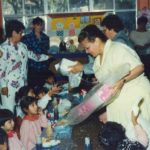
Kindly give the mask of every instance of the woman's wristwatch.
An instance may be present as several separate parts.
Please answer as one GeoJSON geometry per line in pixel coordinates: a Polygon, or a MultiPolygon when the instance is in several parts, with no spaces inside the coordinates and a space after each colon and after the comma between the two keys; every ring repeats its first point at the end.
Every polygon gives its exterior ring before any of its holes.
{"type": "Polygon", "coordinates": [[[127,79],[123,78],[123,83],[126,83],[127,81],[127,79]]]}

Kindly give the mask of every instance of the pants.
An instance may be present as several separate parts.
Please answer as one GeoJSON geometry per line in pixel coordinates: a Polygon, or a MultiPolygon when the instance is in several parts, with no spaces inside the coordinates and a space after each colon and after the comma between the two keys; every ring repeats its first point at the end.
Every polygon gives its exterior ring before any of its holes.
{"type": "Polygon", "coordinates": [[[14,107],[16,103],[15,102],[15,97],[16,91],[17,91],[19,90],[11,86],[8,86],[8,96],[2,95],[1,96],[2,103],[1,108],[9,109],[10,111],[14,112],[14,107]]]}

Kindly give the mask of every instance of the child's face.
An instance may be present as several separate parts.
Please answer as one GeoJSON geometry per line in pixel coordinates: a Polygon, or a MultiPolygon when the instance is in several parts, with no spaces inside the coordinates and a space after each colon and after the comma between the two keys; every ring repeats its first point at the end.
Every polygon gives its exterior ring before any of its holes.
{"type": "Polygon", "coordinates": [[[3,143],[5,144],[0,144],[0,150],[7,150],[7,143],[3,143]]]}
{"type": "Polygon", "coordinates": [[[35,94],[33,89],[30,89],[28,93],[28,96],[35,97],[35,94]]]}
{"type": "Polygon", "coordinates": [[[37,102],[33,102],[33,103],[29,105],[27,112],[28,115],[36,115],[38,112],[38,107],[36,103],[37,102]]]}
{"type": "Polygon", "coordinates": [[[44,92],[42,92],[38,94],[37,99],[39,99],[43,98],[43,95],[44,97],[46,93],[44,92]]]}
{"type": "Polygon", "coordinates": [[[54,82],[54,78],[52,77],[48,77],[47,81],[49,84],[53,84],[54,82]]]}
{"type": "Polygon", "coordinates": [[[13,119],[6,121],[4,125],[4,130],[7,131],[5,132],[10,131],[14,129],[14,123],[13,119]]]}

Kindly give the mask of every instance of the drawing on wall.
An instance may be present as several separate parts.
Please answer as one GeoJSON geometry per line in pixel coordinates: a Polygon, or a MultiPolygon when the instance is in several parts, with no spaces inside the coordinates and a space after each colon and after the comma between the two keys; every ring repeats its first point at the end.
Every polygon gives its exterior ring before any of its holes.
{"type": "Polygon", "coordinates": [[[90,23],[90,17],[88,16],[81,16],[80,19],[80,27],[83,28],[88,24],[90,23]]]}
{"type": "Polygon", "coordinates": [[[90,18],[90,23],[93,24],[94,24],[100,27],[100,24],[104,16],[104,14],[100,15],[92,16],[90,18]]]}
{"type": "Polygon", "coordinates": [[[62,22],[58,22],[56,25],[56,35],[59,37],[64,37],[64,24],[62,22]]]}
{"type": "Polygon", "coordinates": [[[56,25],[59,21],[60,22],[64,24],[64,29],[67,30],[69,29],[70,25],[70,23],[73,23],[75,28],[80,28],[80,17],[64,17],[62,18],[53,18],[51,22],[51,24],[52,30],[56,30],[56,25]]]}
{"type": "Polygon", "coordinates": [[[69,28],[69,36],[75,36],[76,32],[75,34],[75,25],[72,21],[72,23],[70,23],[69,28]]]}

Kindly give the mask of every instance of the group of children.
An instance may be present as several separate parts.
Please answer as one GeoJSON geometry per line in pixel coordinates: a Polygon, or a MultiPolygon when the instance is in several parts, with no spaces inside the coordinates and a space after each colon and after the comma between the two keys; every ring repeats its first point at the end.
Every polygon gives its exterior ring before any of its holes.
{"type": "Polygon", "coordinates": [[[37,87],[33,88],[28,86],[21,87],[17,93],[16,94],[16,104],[14,113],[7,109],[0,109],[0,150],[32,150],[36,145],[37,137],[42,134],[41,133],[42,128],[46,128],[48,125],[48,120],[46,116],[45,109],[47,105],[52,98],[52,96],[58,93],[61,89],[57,84],[54,84],[54,77],[50,75],[50,76],[47,77],[46,84],[44,87],[37,87]],[[19,118],[20,119],[20,123],[18,123],[19,118]]]}
{"type": "MultiPolygon", "coordinates": [[[[48,103],[52,96],[58,93],[62,89],[58,85],[54,85],[55,80],[53,74],[47,74],[47,78],[45,83],[43,87],[38,87],[32,88],[28,86],[25,86],[19,89],[19,90],[16,94],[16,104],[14,113],[7,109],[0,109],[0,150],[32,150],[36,145],[37,137],[42,133],[41,129],[48,127],[48,121],[46,115],[44,111],[48,103]],[[18,124],[18,120],[14,124],[14,120],[21,118],[21,123],[18,124]]],[[[106,150],[146,150],[148,143],[148,137],[141,125],[139,125],[137,120],[140,112],[136,114],[132,111],[131,116],[132,121],[135,131],[136,136],[137,134],[137,140],[133,141],[129,140],[126,136],[124,127],[120,124],[113,122],[108,122],[102,125],[99,132],[98,139],[101,145],[103,145],[106,150]]]]}

